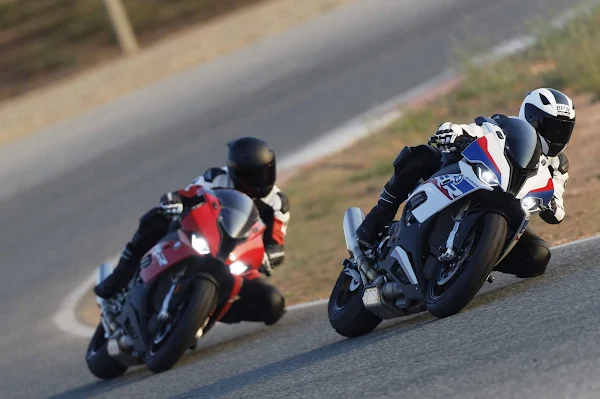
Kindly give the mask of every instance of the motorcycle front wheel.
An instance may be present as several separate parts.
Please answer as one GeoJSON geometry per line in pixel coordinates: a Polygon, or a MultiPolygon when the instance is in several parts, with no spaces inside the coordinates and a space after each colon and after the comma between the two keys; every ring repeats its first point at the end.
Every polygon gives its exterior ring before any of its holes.
{"type": "Polygon", "coordinates": [[[428,311],[435,317],[442,318],[453,315],[461,311],[473,298],[482,287],[495,264],[501,255],[507,232],[507,220],[500,214],[493,212],[486,212],[474,222],[462,246],[458,251],[458,259],[452,263],[440,263],[436,266],[432,277],[427,283],[425,299],[428,311]]]}
{"type": "Polygon", "coordinates": [[[212,281],[198,278],[193,284],[187,300],[183,300],[180,305],[151,339],[146,360],[147,368],[156,373],[163,372],[173,367],[183,355],[195,338],[197,332],[203,325],[217,305],[217,288],[212,281]]]}

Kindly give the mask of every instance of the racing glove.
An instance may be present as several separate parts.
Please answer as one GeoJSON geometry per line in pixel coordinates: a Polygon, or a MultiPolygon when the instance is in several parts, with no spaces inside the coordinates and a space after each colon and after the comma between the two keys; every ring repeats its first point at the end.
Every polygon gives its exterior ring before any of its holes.
{"type": "Polygon", "coordinates": [[[260,272],[261,272],[268,276],[270,276],[272,272],[273,268],[277,267],[283,263],[285,257],[285,253],[282,247],[278,245],[274,244],[269,244],[266,248],[262,266],[261,265],[260,272]]]}
{"type": "Polygon", "coordinates": [[[438,148],[445,152],[454,152],[461,149],[468,143],[477,138],[470,135],[461,127],[450,122],[444,122],[439,127],[437,132],[430,139],[428,143],[431,144],[436,144],[438,148]]]}
{"type": "Polygon", "coordinates": [[[272,266],[268,255],[266,251],[263,257],[263,261],[261,266],[259,269],[259,271],[267,276],[271,276],[272,272],[272,266]]]}
{"type": "Polygon", "coordinates": [[[177,193],[172,193],[170,192],[165,194],[161,197],[159,207],[162,214],[169,216],[179,216],[183,211],[183,204],[181,198],[177,193]]]}

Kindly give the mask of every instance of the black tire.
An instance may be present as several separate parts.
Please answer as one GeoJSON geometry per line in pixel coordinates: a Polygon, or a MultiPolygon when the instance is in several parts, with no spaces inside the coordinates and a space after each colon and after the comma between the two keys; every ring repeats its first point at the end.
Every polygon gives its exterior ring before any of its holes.
{"type": "Polygon", "coordinates": [[[127,370],[127,366],[123,365],[109,355],[107,349],[107,342],[108,342],[104,336],[104,327],[100,322],[88,346],[86,354],[86,361],[89,369],[92,374],[101,379],[110,379],[115,378],[123,374],[127,370]]]}
{"type": "MultiPolygon", "coordinates": [[[[442,270],[442,264],[438,264],[434,271],[433,277],[427,284],[425,299],[428,311],[436,317],[441,318],[448,317],[460,312],[473,298],[482,287],[495,264],[501,255],[507,232],[507,220],[501,215],[494,212],[487,212],[476,220],[468,234],[473,237],[470,254],[459,267],[454,277],[446,283],[445,291],[440,294],[435,291],[442,290],[441,285],[436,284],[442,270]]],[[[465,242],[469,241],[469,235],[465,242]]]]}
{"type": "Polygon", "coordinates": [[[362,295],[365,287],[361,284],[353,293],[349,289],[352,278],[342,271],[336,282],[331,294],[328,305],[328,312],[330,324],[338,334],[351,338],[363,335],[375,329],[381,323],[382,319],[367,310],[364,306],[362,300],[362,295]]]}
{"type": "Polygon", "coordinates": [[[198,279],[194,284],[188,300],[184,302],[184,306],[173,327],[155,353],[152,349],[152,341],[146,359],[146,365],[152,372],[159,373],[165,371],[173,367],[179,360],[190,346],[198,330],[204,323],[216,306],[217,302],[217,288],[213,282],[205,279],[198,279]]]}

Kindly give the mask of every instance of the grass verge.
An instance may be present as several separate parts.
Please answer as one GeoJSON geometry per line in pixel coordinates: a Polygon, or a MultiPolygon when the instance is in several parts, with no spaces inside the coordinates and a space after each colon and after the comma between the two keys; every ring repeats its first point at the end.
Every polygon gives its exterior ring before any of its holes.
{"type": "MultiPolygon", "coordinates": [[[[0,49],[2,56],[0,63],[0,101],[12,97],[55,79],[91,66],[120,54],[120,50],[104,5],[102,1],[78,0],[29,0],[0,2],[0,49]]],[[[196,24],[206,22],[240,9],[266,0],[179,0],[175,1],[157,0],[150,2],[146,0],[123,0],[123,4],[141,45],[144,46],[155,42],[171,32],[196,24]]]]}
{"type": "Polygon", "coordinates": [[[448,120],[460,123],[470,123],[476,116],[497,113],[515,115],[526,92],[534,88],[551,86],[565,91],[574,97],[578,114],[578,124],[566,153],[570,160],[570,178],[565,195],[566,219],[559,225],[546,225],[537,217],[532,224],[533,228],[552,245],[600,232],[600,173],[595,155],[600,151],[595,132],[600,113],[600,106],[594,102],[600,95],[600,31],[600,7],[596,6],[575,18],[568,26],[555,30],[537,29],[538,43],[526,52],[480,67],[473,65],[465,54],[459,54],[458,60],[465,79],[460,87],[423,108],[409,110],[402,120],[338,153],[304,169],[301,177],[292,179],[283,186],[290,198],[293,212],[286,245],[287,261],[275,274],[272,280],[281,288],[290,304],[314,299],[327,298],[341,268],[341,261],[346,255],[342,224],[344,210],[351,206],[359,206],[367,213],[376,202],[380,191],[392,172],[391,162],[403,146],[425,143],[441,122],[448,120]]]}

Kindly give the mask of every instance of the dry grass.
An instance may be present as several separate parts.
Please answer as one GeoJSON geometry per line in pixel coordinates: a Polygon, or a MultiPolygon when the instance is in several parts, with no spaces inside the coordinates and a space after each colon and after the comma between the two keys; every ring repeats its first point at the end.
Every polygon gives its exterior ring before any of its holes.
{"type": "MultiPolygon", "coordinates": [[[[114,52],[112,59],[99,52],[99,58],[94,66],[77,73],[70,73],[37,89],[0,103],[0,145],[56,123],[73,117],[161,79],[177,74],[222,55],[236,50],[266,37],[277,34],[327,11],[354,0],[266,0],[251,6],[242,8],[223,16],[163,37],[133,57],[119,57],[114,52]]],[[[0,45],[3,36],[0,32],[0,45]]],[[[0,75],[2,70],[0,59],[0,75]]]]}

